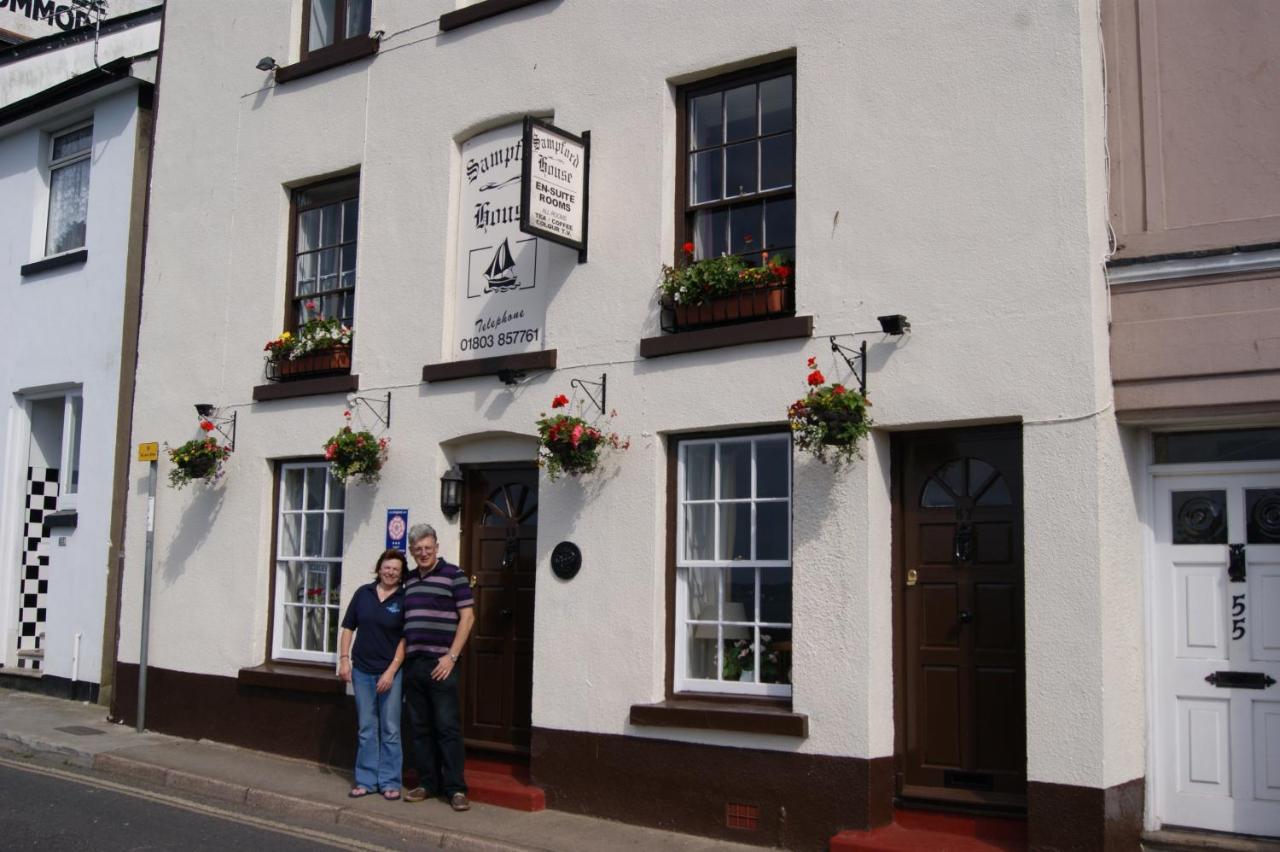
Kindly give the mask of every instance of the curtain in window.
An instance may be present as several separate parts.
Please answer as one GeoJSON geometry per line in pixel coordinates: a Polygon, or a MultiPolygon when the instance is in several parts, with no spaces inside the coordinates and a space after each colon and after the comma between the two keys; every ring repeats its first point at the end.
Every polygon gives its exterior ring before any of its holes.
{"type": "Polygon", "coordinates": [[[83,247],[85,243],[90,164],[89,158],[55,169],[51,174],[49,220],[46,247],[46,254],[54,254],[83,247]]]}

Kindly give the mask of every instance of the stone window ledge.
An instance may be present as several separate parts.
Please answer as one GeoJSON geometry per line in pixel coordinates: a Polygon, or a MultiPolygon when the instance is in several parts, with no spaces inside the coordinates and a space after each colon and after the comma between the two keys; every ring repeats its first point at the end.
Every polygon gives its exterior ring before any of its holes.
{"type": "Polygon", "coordinates": [[[255,386],[251,397],[258,402],[309,396],[351,392],[359,389],[359,376],[353,374],[345,375],[327,376],[310,379],[298,379],[255,386]]]}
{"type": "Polygon", "coordinates": [[[446,32],[537,3],[543,0],[482,0],[471,5],[456,9],[440,16],[439,23],[439,32],[446,32]]]}
{"type": "Polygon", "coordinates": [[[24,265],[20,267],[20,273],[23,277],[66,266],[84,264],[87,260],[88,254],[87,249],[81,249],[47,257],[24,265]]]}
{"type": "Polygon", "coordinates": [[[276,84],[283,84],[376,54],[379,48],[379,39],[369,36],[357,36],[342,41],[327,48],[314,52],[306,58],[290,65],[278,67],[275,72],[276,84]]]}
{"type": "Polygon", "coordinates": [[[813,316],[798,316],[756,321],[686,332],[681,332],[640,339],[640,353],[642,357],[651,358],[760,342],[813,337],[813,316]]]}
{"type": "Polygon", "coordinates": [[[237,678],[240,684],[266,688],[306,692],[340,694],[345,693],[346,683],[334,673],[333,667],[326,665],[314,665],[302,663],[268,662],[258,666],[241,668],[237,678]]]}
{"type": "Polygon", "coordinates": [[[425,365],[422,374],[422,381],[427,383],[462,379],[483,376],[498,375],[505,372],[516,373],[537,370],[555,370],[557,361],[557,349],[547,349],[538,351],[466,360],[454,361],[425,365]]]}
{"type": "Polygon", "coordinates": [[[632,704],[630,711],[630,723],[639,726],[670,727],[707,730],[720,730],[808,738],[808,715],[795,713],[788,707],[764,702],[685,698],[674,698],[655,704],[632,704]]]}

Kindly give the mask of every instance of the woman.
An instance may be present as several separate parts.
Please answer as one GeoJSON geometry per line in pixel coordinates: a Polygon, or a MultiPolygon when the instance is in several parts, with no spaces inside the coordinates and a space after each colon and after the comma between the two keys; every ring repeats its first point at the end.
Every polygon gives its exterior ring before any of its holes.
{"type": "Polygon", "coordinates": [[[401,667],[405,654],[403,635],[404,615],[402,583],[408,559],[401,550],[389,549],[380,554],[375,565],[375,581],[358,588],[348,606],[342,624],[339,673],[342,679],[352,684],[358,713],[358,748],[355,769],[355,784],[348,796],[358,798],[379,790],[385,799],[392,801],[400,799],[402,760],[400,733],[401,701],[401,667]]]}

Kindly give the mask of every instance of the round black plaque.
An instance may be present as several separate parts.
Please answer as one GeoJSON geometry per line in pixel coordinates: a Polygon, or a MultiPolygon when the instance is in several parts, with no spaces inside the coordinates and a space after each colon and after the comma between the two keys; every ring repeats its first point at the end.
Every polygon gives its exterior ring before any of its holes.
{"type": "Polygon", "coordinates": [[[582,558],[580,549],[572,542],[564,541],[556,545],[551,555],[551,565],[553,573],[562,580],[569,580],[575,577],[581,567],[582,558]]]}

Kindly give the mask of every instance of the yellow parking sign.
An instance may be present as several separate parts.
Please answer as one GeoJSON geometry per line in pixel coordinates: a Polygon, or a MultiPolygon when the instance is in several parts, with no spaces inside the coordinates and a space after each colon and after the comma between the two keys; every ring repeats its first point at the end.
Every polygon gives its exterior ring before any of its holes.
{"type": "Polygon", "coordinates": [[[159,446],[158,442],[144,442],[138,444],[138,461],[157,461],[159,454],[159,446]]]}

